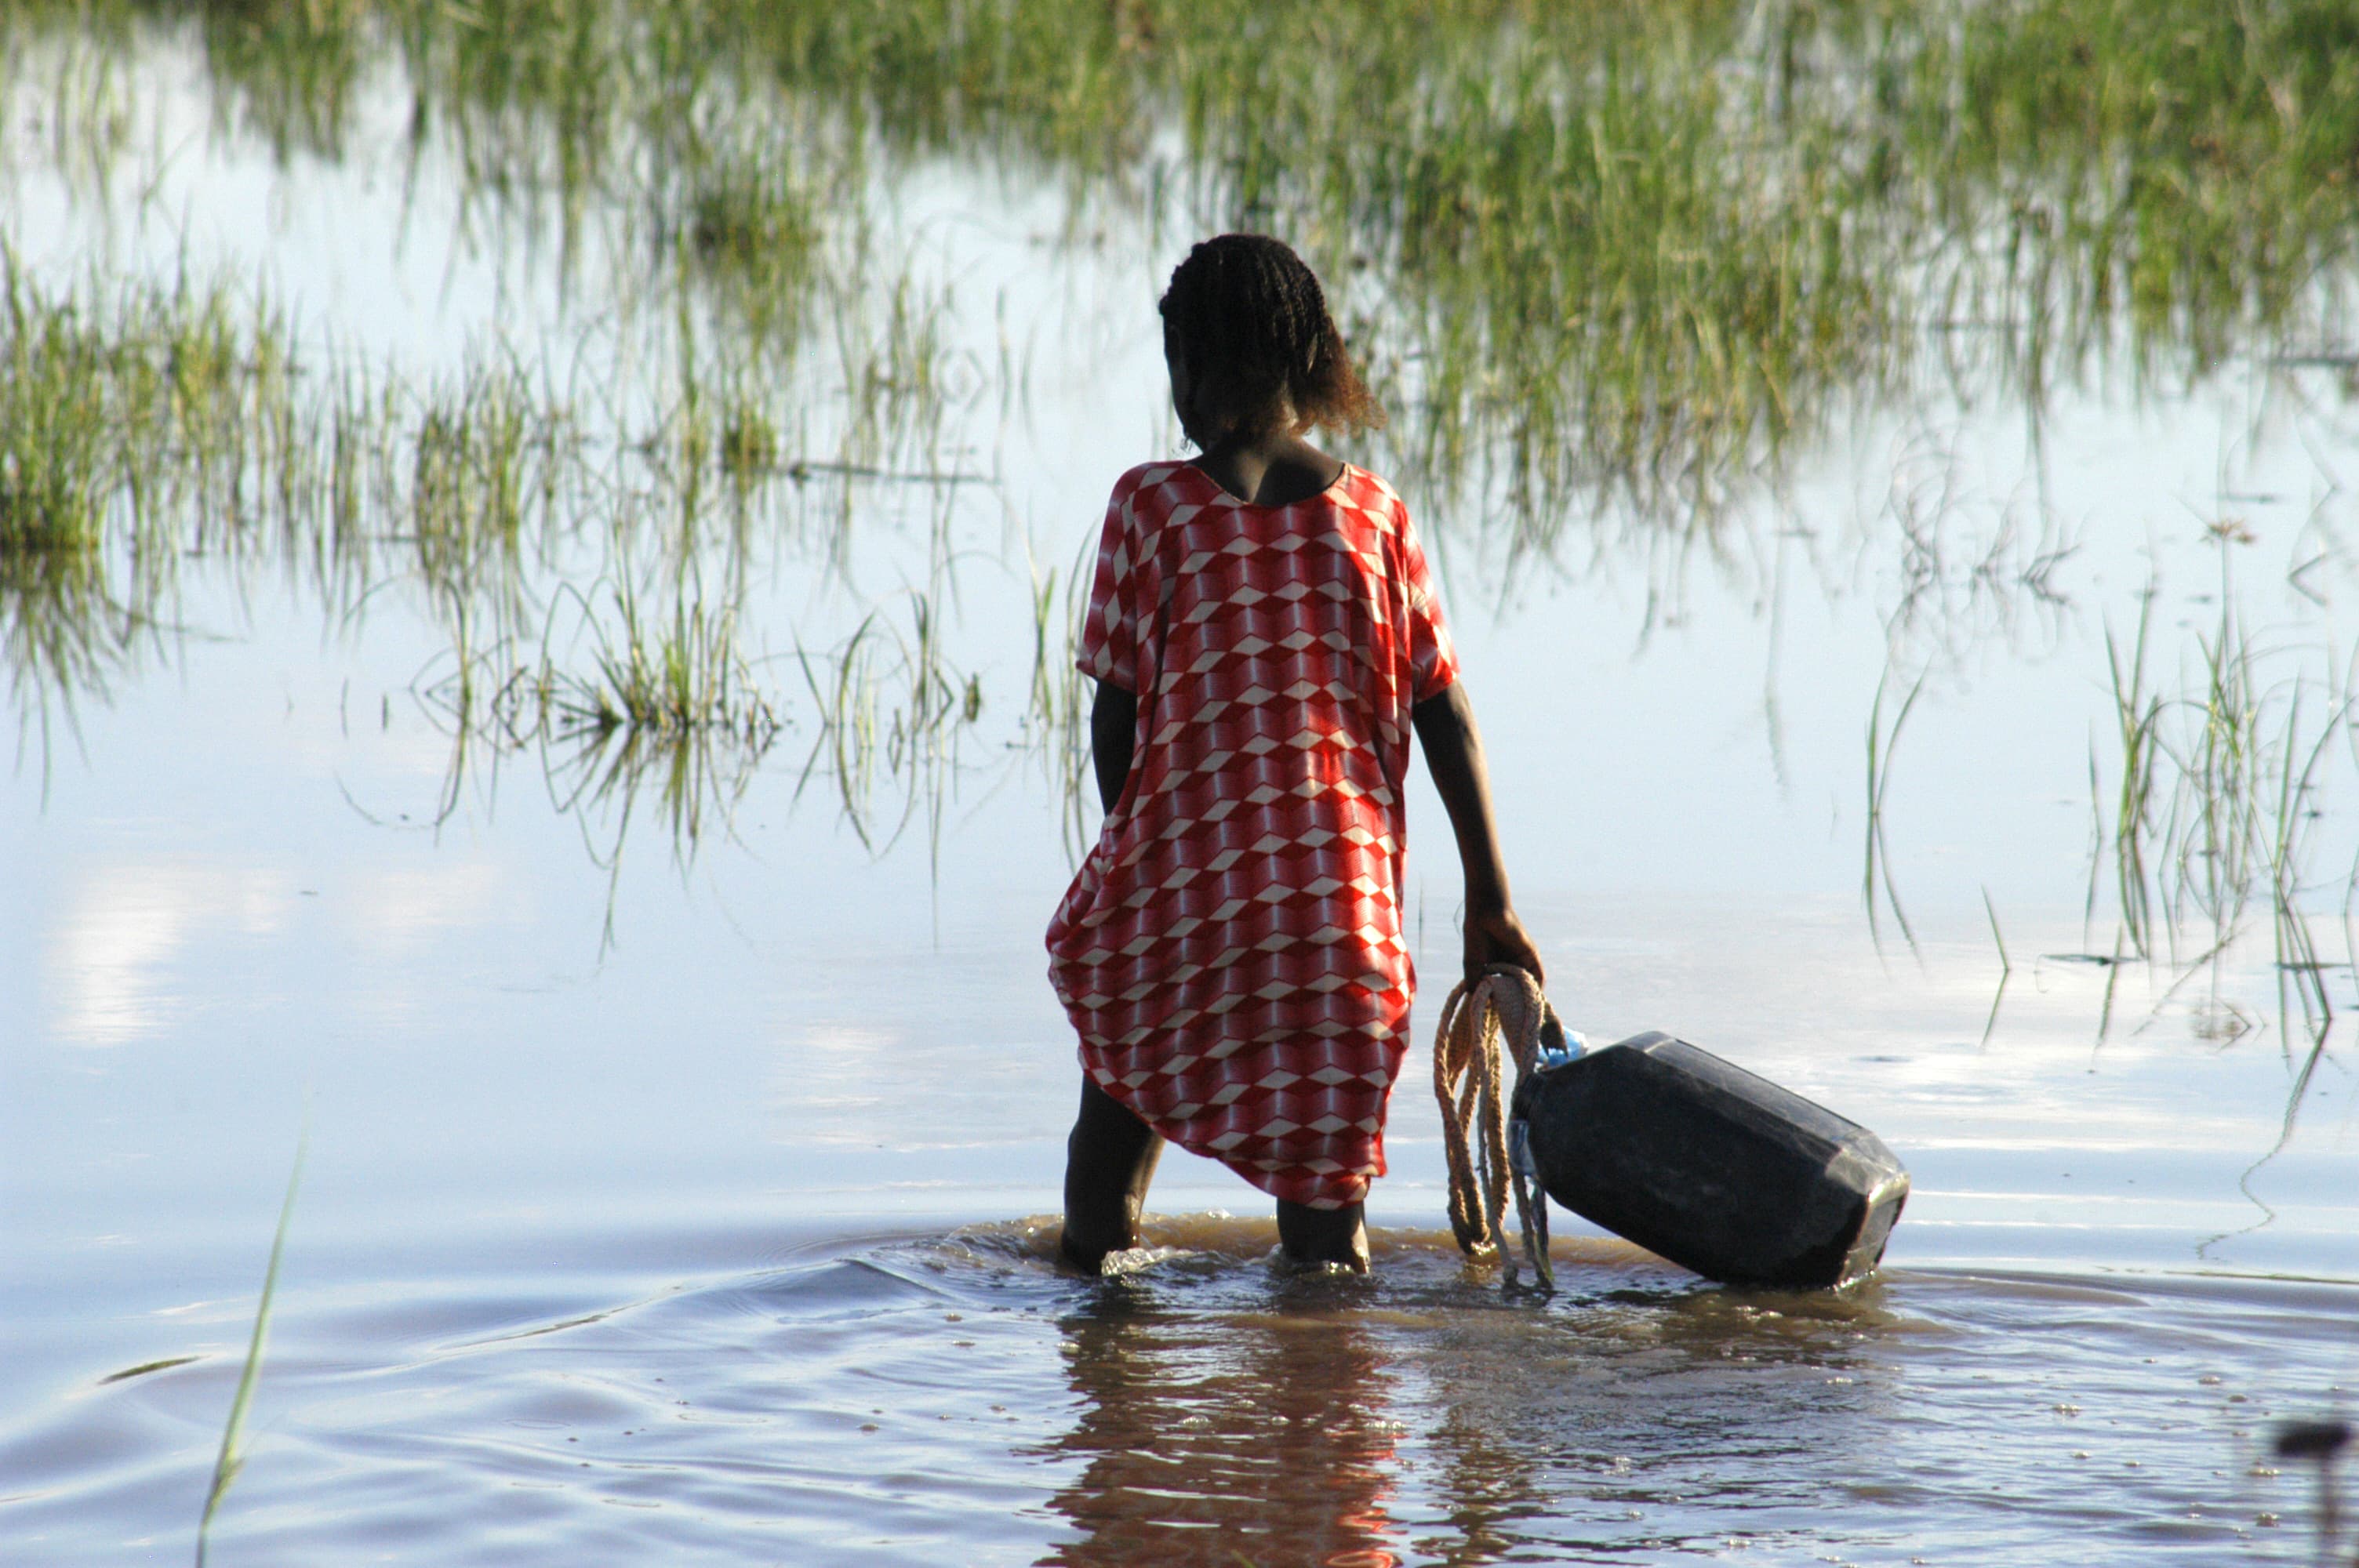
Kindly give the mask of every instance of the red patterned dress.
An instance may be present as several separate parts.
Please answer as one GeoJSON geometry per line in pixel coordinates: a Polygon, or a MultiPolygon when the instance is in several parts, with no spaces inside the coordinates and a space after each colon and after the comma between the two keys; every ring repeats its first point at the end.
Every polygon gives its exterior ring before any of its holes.
{"type": "Polygon", "coordinates": [[[1078,667],[1140,697],[1129,780],[1049,925],[1050,979],[1079,1033],[1082,1065],[1110,1094],[1180,1147],[1219,1159],[1273,1195],[1327,1209],[1361,1200],[1385,1167],[1381,1133],[1390,1088],[1405,1052],[1415,968],[1403,935],[1398,890],[1412,705],[1448,688],[1458,674],[1448,633],[1404,505],[1384,481],[1353,466],[1317,497],[1275,509],[1237,501],[1193,465],[1156,462],[1124,474],[1109,503],[1078,667]]]}

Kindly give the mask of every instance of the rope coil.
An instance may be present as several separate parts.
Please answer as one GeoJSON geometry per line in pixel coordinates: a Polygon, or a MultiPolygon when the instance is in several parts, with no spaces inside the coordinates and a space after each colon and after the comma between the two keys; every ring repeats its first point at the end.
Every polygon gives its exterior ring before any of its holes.
{"type": "Polygon", "coordinates": [[[1515,1061],[1519,1086],[1534,1072],[1540,1056],[1543,1028],[1561,1025],[1533,977],[1516,966],[1493,965],[1472,989],[1462,981],[1452,989],[1442,1009],[1434,1045],[1435,1092],[1440,1104],[1450,1173],[1450,1217],[1457,1241],[1468,1257],[1497,1256],[1506,1265],[1507,1287],[1517,1285],[1517,1265],[1505,1244],[1504,1220],[1508,1189],[1512,1186],[1520,1224],[1524,1256],[1543,1291],[1553,1291],[1545,1195],[1539,1189],[1523,1119],[1510,1114],[1510,1096],[1504,1090],[1502,1044],[1515,1061]]]}

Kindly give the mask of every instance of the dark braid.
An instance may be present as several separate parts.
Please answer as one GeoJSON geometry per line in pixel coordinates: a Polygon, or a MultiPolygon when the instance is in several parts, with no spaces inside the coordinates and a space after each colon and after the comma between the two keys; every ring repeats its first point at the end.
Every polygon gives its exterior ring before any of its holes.
{"type": "Polygon", "coordinates": [[[1316,425],[1355,429],[1380,426],[1384,414],[1353,369],[1317,277],[1294,251],[1278,240],[1260,234],[1229,233],[1198,243],[1175,270],[1158,308],[1168,332],[1231,431],[1255,435],[1284,422],[1288,408],[1297,432],[1316,425]]]}

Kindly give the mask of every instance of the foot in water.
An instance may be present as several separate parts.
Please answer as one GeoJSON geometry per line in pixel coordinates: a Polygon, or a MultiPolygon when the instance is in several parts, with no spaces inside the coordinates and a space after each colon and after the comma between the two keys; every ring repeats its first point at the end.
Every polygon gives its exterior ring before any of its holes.
{"type": "Polygon", "coordinates": [[[1321,1209],[1283,1200],[1277,1204],[1277,1223],[1282,1256],[1290,1263],[1336,1266],[1359,1273],[1367,1273],[1371,1262],[1363,1205],[1355,1203],[1333,1209],[1321,1209]]]}

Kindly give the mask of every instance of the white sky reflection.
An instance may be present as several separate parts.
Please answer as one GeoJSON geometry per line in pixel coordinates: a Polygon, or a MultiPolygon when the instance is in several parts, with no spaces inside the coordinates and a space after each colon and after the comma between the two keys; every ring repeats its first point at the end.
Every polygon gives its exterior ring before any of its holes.
{"type": "Polygon", "coordinates": [[[234,868],[179,862],[123,864],[92,865],[81,884],[67,891],[63,915],[53,924],[46,955],[47,993],[53,1000],[52,1032],[61,1041],[109,1046],[157,1033],[175,1015],[181,999],[168,974],[174,960],[189,943],[213,933],[262,936],[278,932],[298,892],[291,874],[275,868],[234,868]]]}

